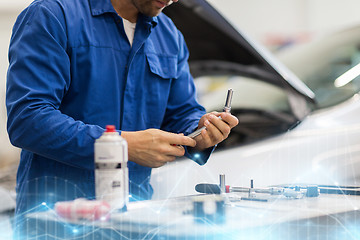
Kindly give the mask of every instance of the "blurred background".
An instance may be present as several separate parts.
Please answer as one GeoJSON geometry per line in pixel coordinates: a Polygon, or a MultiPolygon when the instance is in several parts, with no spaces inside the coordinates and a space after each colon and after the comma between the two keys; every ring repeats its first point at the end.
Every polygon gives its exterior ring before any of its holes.
{"type": "Polygon", "coordinates": [[[251,37],[266,46],[271,50],[276,50],[280,47],[310,40],[318,35],[330,32],[346,27],[360,23],[360,18],[357,10],[360,5],[360,1],[354,0],[335,1],[319,0],[294,0],[290,1],[284,0],[253,0],[249,1],[243,0],[207,0],[221,12],[227,16],[229,21],[237,26],[251,37]]]}
{"type": "MultiPolygon", "coordinates": [[[[346,27],[360,24],[360,16],[358,12],[360,8],[360,0],[354,0],[333,1],[321,0],[237,0],[208,0],[215,8],[227,17],[228,20],[232,23],[240,30],[269,49],[274,52],[278,51],[290,45],[307,42],[321,35],[346,27]]],[[[19,156],[19,150],[11,146],[6,131],[6,115],[5,102],[6,74],[8,66],[7,52],[12,28],[17,16],[31,1],[27,0],[1,0],[0,5],[0,121],[0,179],[3,186],[10,190],[14,189],[15,174],[19,156]]]]}

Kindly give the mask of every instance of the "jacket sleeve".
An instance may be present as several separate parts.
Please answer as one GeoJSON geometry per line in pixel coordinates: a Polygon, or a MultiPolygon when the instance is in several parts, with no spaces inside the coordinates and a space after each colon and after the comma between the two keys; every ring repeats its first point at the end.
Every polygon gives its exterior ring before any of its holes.
{"type": "Polygon", "coordinates": [[[7,77],[6,103],[8,114],[7,128],[10,139],[13,145],[51,159],[82,168],[93,169],[93,162],[88,160],[93,158],[93,150],[94,140],[100,136],[103,131],[101,127],[83,123],[63,114],[59,110],[62,99],[71,83],[70,68],[70,61],[67,51],[67,37],[64,17],[60,7],[56,7],[50,11],[48,7],[43,5],[43,1],[36,1],[20,14],[14,26],[9,51],[9,67],[7,77]]]}
{"type": "MultiPolygon", "coordinates": [[[[183,133],[187,135],[197,129],[199,120],[207,111],[198,103],[196,97],[196,91],[194,81],[189,69],[188,59],[189,53],[182,34],[178,30],[179,42],[178,62],[176,79],[173,79],[168,102],[164,123],[162,128],[169,131],[183,133]]],[[[186,147],[186,156],[201,165],[205,164],[215,147],[212,147],[201,152],[194,152],[191,147],[186,147]]]]}

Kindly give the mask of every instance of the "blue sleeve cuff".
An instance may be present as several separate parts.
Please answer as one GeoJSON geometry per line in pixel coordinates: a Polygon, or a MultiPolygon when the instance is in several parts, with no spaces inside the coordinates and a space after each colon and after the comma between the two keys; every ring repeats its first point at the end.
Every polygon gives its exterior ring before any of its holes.
{"type": "Polygon", "coordinates": [[[190,159],[194,161],[200,165],[204,165],[207,161],[209,158],[211,154],[215,149],[217,145],[213,146],[202,151],[197,151],[190,147],[184,146],[185,150],[185,156],[190,159]]]}

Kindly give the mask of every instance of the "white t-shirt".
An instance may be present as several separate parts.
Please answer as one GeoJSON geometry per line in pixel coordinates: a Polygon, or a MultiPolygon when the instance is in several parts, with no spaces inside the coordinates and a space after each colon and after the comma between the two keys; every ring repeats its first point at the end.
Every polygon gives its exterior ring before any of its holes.
{"type": "Polygon", "coordinates": [[[134,37],[135,30],[136,26],[136,23],[132,23],[129,21],[123,18],[124,29],[129,41],[131,46],[132,46],[133,41],[134,37]]]}

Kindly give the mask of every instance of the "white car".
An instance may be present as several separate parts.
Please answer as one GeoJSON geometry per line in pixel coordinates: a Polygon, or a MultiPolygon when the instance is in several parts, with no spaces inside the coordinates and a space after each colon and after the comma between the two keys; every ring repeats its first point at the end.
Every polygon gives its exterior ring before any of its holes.
{"type": "Polygon", "coordinates": [[[197,86],[199,102],[205,106],[208,111],[221,111],[224,105],[227,89],[231,87],[234,91],[232,106],[232,113],[238,117],[240,122],[226,141],[219,145],[206,164],[201,166],[192,161],[180,159],[163,167],[153,170],[151,182],[154,189],[153,199],[158,199],[195,194],[195,186],[200,183],[210,183],[219,184],[219,174],[225,174],[226,184],[232,186],[249,187],[252,179],[255,187],[264,187],[272,185],[293,184],[310,184],[340,186],[360,186],[360,180],[360,61],[360,27],[356,27],[324,37],[304,46],[286,50],[277,57],[296,74],[294,74],[273,57],[234,28],[208,6],[200,1],[187,1],[181,6],[177,4],[168,8],[166,13],[170,15],[184,34],[190,51],[190,66],[197,86]],[[177,22],[176,13],[185,14],[186,18],[182,18],[177,22]]]}
{"type": "MultiPolygon", "coordinates": [[[[335,195],[319,195],[317,189],[312,196],[306,188],[306,196],[299,188],[292,191],[277,191],[267,199],[261,199],[258,192],[247,191],[240,199],[235,194],[188,196],[196,193],[195,186],[200,183],[210,183],[219,184],[219,174],[225,174],[225,183],[233,187],[249,187],[252,179],[256,188],[272,185],[297,184],[356,185],[360,167],[360,145],[357,141],[360,130],[360,101],[355,79],[345,84],[343,74],[358,64],[359,60],[351,61],[354,52],[336,57],[342,46],[348,47],[350,43],[338,43],[321,52],[320,47],[327,47],[326,40],[312,50],[302,50],[300,55],[290,54],[287,62],[294,59],[293,69],[304,81],[300,80],[273,57],[233,28],[204,0],[183,0],[165,9],[184,34],[190,51],[190,66],[197,86],[199,101],[210,111],[223,109],[228,88],[233,88],[232,113],[239,117],[240,123],[225,142],[219,145],[206,164],[202,166],[184,158],[153,170],[151,181],[154,191],[154,199],[166,199],[158,201],[142,201],[129,203],[127,212],[112,212],[110,222],[87,222],[80,219],[80,224],[67,224],[52,211],[28,214],[28,226],[34,226],[34,235],[54,238],[48,231],[54,231],[58,239],[242,239],[353,239],[359,236],[357,216],[360,205],[360,200],[357,196],[335,195]],[[336,74],[320,78],[317,73],[329,73],[321,63],[327,63],[336,74]],[[334,53],[333,57],[320,57],[321,53],[334,53]],[[340,61],[342,68],[337,72],[335,68],[340,61]],[[185,196],[184,198],[168,199],[177,196],[185,196]],[[297,72],[296,66],[305,67],[297,72]],[[332,88],[324,93],[324,88],[332,88]]],[[[352,39],[360,39],[358,35],[352,39]]]]}

